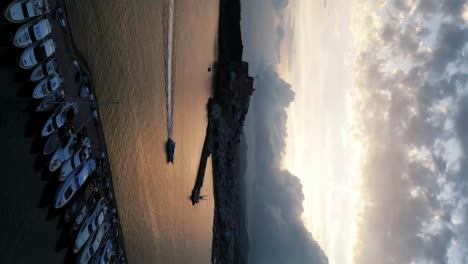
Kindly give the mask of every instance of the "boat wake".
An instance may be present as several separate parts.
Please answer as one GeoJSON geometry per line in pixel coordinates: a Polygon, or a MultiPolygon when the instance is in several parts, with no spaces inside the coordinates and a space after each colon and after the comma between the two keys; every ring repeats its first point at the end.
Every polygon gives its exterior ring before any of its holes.
{"type": "Polygon", "coordinates": [[[166,85],[167,107],[167,128],[168,138],[172,138],[172,124],[173,102],[173,68],[173,60],[174,30],[174,0],[167,0],[166,14],[165,19],[166,24],[164,25],[165,29],[165,41],[167,51],[165,60],[166,64],[166,85]]]}

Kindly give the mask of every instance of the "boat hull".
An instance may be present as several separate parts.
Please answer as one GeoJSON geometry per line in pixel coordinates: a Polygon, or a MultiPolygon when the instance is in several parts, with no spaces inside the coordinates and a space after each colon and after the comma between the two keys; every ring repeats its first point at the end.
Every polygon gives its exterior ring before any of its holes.
{"type": "Polygon", "coordinates": [[[76,193],[82,186],[86,184],[87,180],[92,173],[96,170],[96,162],[93,160],[88,160],[88,161],[75,169],[67,178],[60,187],[57,193],[55,203],[55,207],[56,209],[64,207],[73,197],[76,193]]]}
{"type": "Polygon", "coordinates": [[[62,85],[62,81],[59,75],[55,74],[55,75],[50,76],[39,83],[36,86],[33,92],[33,98],[37,99],[41,99],[44,98],[58,90],[61,86],[62,85]],[[43,86],[50,86],[52,90],[44,90],[43,86]]]}
{"type": "Polygon", "coordinates": [[[52,172],[57,170],[63,163],[64,162],[74,155],[75,152],[73,151],[74,147],[75,140],[77,136],[75,134],[71,134],[67,141],[67,143],[64,147],[57,149],[53,156],[52,157],[49,166],[49,170],[52,172]]]}
{"type": "Polygon", "coordinates": [[[47,140],[47,141],[44,147],[43,154],[46,155],[53,153],[59,148],[62,143],[63,136],[67,134],[69,134],[69,128],[67,127],[63,127],[52,133],[52,134],[47,140]]]}
{"type": "Polygon", "coordinates": [[[33,16],[24,16],[24,13],[19,4],[29,2],[29,0],[17,0],[15,1],[14,1],[9,5],[8,6],[3,13],[4,17],[9,21],[13,23],[22,23],[27,21],[35,17],[37,17],[47,13],[50,12],[50,9],[47,1],[43,1],[46,5],[46,9],[42,12],[38,13],[33,16]],[[19,14],[21,13],[22,15],[19,14]]]}
{"type": "Polygon", "coordinates": [[[107,212],[107,207],[103,198],[101,198],[98,203],[96,207],[91,214],[86,220],[84,224],[81,226],[80,230],[77,235],[74,246],[73,251],[75,254],[82,248],[84,244],[86,244],[88,240],[92,234],[89,231],[93,232],[97,230],[102,223],[104,222],[105,216],[107,212]],[[88,228],[91,224],[91,230],[88,228]],[[95,224],[93,223],[97,223],[97,227],[95,224]]]}
{"type": "Polygon", "coordinates": [[[65,98],[65,94],[63,89],[57,89],[44,98],[42,99],[41,103],[37,106],[36,111],[37,112],[41,112],[50,110],[57,106],[58,102],[62,103],[64,96],[65,98]]]}
{"type": "Polygon", "coordinates": [[[32,72],[30,77],[30,81],[34,82],[38,82],[44,78],[57,73],[57,66],[58,66],[55,58],[53,58],[49,60],[44,64],[36,66],[32,72]]]}
{"type": "Polygon", "coordinates": [[[36,42],[41,41],[45,38],[50,35],[51,31],[50,22],[46,19],[37,18],[31,21],[20,27],[15,34],[13,38],[13,44],[17,47],[21,48],[25,48],[31,45],[36,42]],[[30,27],[34,28],[30,31],[38,32],[39,38],[37,35],[31,36],[29,29],[30,27]]]}
{"type": "Polygon", "coordinates": [[[4,13],[4,17],[9,21],[13,23],[22,23],[27,21],[32,18],[29,17],[24,17],[24,15],[21,19],[17,14],[18,11],[19,13],[19,9],[16,5],[26,1],[21,0],[19,1],[14,1],[5,9],[4,13]]]}

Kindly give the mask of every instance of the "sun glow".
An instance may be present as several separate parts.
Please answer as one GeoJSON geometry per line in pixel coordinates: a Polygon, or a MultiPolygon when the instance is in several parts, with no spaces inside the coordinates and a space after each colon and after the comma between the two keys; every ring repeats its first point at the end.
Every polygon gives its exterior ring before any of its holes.
{"type": "MultiPolygon", "coordinates": [[[[318,242],[329,258],[329,263],[346,264],[353,263],[353,250],[357,247],[359,216],[364,203],[361,188],[361,166],[365,148],[365,143],[359,133],[359,106],[355,101],[360,95],[354,94],[352,58],[350,52],[352,30],[349,26],[350,14],[345,13],[346,7],[334,8],[331,2],[326,9],[318,8],[314,2],[305,1],[295,1],[294,50],[292,57],[292,68],[281,67],[280,74],[289,80],[297,96],[288,110],[288,137],[286,141],[286,154],[283,161],[283,167],[299,177],[303,186],[304,200],[303,204],[304,210],[302,218],[305,225],[318,242]],[[328,34],[330,29],[340,29],[334,34],[328,34]]],[[[365,44],[369,36],[363,31],[360,46],[365,44]]]]}
{"type": "Polygon", "coordinates": [[[356,111],[358,102],[354,100],[356,95],[354,94],[355,89],[351,89],[351,91],[348,95],[348,109],[351,131],[350,140],[352,147],[353,157],[351,165],[351,177],[355,194],[352,200],[352,205],[354,210],[351,216],[351,238],[349,250],[349,256],[350,258],[348,263],[354,263],[354,252],[359,249],[359,239],[360,217],[364,209],[368,204],[363,187],[362,177],[364,172],[362,167],[364,163],[365,155],[365,139],[359,133],[359,112],[356,111]]]}

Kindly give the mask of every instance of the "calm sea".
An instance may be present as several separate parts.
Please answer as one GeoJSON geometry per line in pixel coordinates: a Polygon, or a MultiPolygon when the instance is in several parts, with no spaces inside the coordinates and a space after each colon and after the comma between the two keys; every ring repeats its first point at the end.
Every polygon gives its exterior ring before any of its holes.
{"type": "MultiPolygon", "coordinates": [[[[176,0],[173,7],[172,94],[173,98],[172,131],[176,146],[174,165],[167,165],[164,147],[168,135],[167,118],[167,67],[171,61],[168,54],[169,2],[156,0],[101,0],[97,1],[81,0],[67,1],[70,21],[77,46],[88,62],[93,73],[98,98],[102,101],[118,101],[118,104],[104,104],[100,107],[113,174],[117,200],[124,234],[129,263],[209,263],[211,258],[211,248],[213,213],[213,199],[202,202],[194,208],[188,199],[195,180],[207,123],[206,104],[209,97],[213,75],[207,71],[216,58],[216,50],[219,0],[176,0]]],[[[211,161],[209,161],[202,193],[212,195],[211,161]]]]}

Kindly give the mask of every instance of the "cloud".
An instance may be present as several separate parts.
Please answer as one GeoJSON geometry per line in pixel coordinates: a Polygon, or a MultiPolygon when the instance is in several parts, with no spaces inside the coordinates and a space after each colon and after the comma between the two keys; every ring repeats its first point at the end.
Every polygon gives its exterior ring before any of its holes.
{"type": "Polygon", "coordinates": [[[292,41],[291,33],[284,17],[285,9],[289,1],[279,0],[266,1],[262,0],[242,0],[242,14],[241,25],[244,48],[243,59],[249,62],[251,72],[256,72],[261,63],[265,62],[270,65],[277,65],[281,60],[280,51],[280,47],[287,45],[292,41]]]}
{"type": "Polygon", "coordinates": [[[312,236],[305,227],[301,219],[304,196],[302,192],[302,186],[298,178],[287,171],[280,168],[279,164],[284,154],[286,131],[286,122],[287,118],[286,109],[294,98],[294,94],[289,84],[279,78],[278,74],[274,72],[273,68],[263,65],[257,83],[254,101],[250,110],[250,117],[255,124],[255,146],[248,146],[254,149],[253,157],[249,157],[249,160],[255,162],[255,169],[246,176],[251,182],[251,192],[246,195],[249,202],[249,234],[251,245],[249,260],[252,263],[264,264],[285,263],[309,263],[318,264],[329,262],[317,243],[313,240],[312,236]]]}
{"type": "Polygon", "coordinates": [[[370,14],[364,19],[367,23],[358,26],[367,28],[371,25],[380,25],[365,32],[369,41],[355,56],[356,74],[354,96],[358,125],[357,129],[366,151],[365,158],[362,163],[362,184],[366,205],[361,213],[360,229],[358,233],[359,240],[355,250],[355,263],[424,263],[430,261],[437,263],[467,263],[468,255],[468,208],[466,199],[468,192],[468,106],[466,63],[463,56],[468,38],[468,29],[460,19],[465,1],[414,1],[398,0],[386,5],[380,15],[370,14]]]}
{"type": "Polygon", "coordinates": [[[285,30],[283,26],[282,25],[278,25],[276,28],[276,33],[278,36],[281,41],[284,38],[285,34],[285,30]]]}
{"type": "Polygon", "coordinates": [[[289,2],[288,0],[272,0],[272,3],[274,7],[277,11],[280,11],[288,6],[289,2]]]}
{"type": "Polygon", "coordinates": [[[427,65],[435,74],[443,74],[449,63],[454,62],[461,56],[461,53],[463,46],[464,48],[468,39],[468,31],[465,27],[461,27],[454,23],[442,23],[439,29],[439,33],[437,36],[437,46],[432,55],[427,65]]]}
{"type": "Polygon", "coordinates": [[[246,198],[248,210],[248,229],[250,246],[249,255],[249,262],[259,264],[266,263],[270,264],[281,263],[304,263],[319,264],[328,263],[327,258],[306,228],[301,218],[303,210],[302,204],[304,197],[301,184],[298,178],[287,171],[280,168],[281,160],[285,150],[286,125],[287,117],[286,108],[294,99],[294,94],[289,84],[282,80],[275,71],[275,66],[280,60],[279,52],[283,41],[288,40],[288,32],[284,22],[283,13],[288,4],[288,0],[274,0],[270,1],[256,0],[242,1],[243,9],[241,22],[244,45],[244,60],[249,61],[249,73],[260,76],[255,82],[255,90],[246,122],[246,132],[248,147],[246,182],[246,198]]]}

